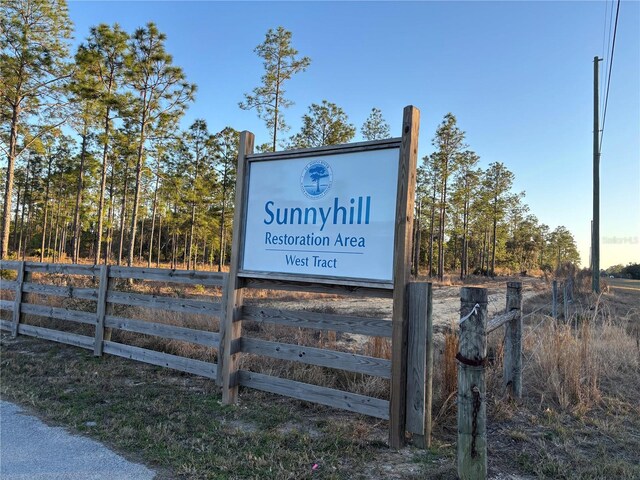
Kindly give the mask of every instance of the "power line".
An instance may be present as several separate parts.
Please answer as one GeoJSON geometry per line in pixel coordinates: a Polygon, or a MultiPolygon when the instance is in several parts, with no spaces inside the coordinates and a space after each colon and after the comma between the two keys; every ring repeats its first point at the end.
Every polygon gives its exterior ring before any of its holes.
{"type": "MultiPolygon", "coordinates": [[[[603,35],[602,52],[601,57],[604,61],[603,68],[601,75],[604,75],[608,68],[609,56],[609,52],[611,48],[611,40],[613,17],[613,9],[615,0],[609,1],[605,1],[605,10],[603,30],[603,35]],[[607,34],[607,23],[609,27],[607,34]]],[[[604,112],[604,103],[606,83],[601,77],[600,86],[600,112],[604,112]]],[[[601,117],[599,121],[603,121],[601,117]]]]}
{"type": "Polygon", "coordinates": [[[615,48],[617,29],[619,15],[620,5],[620,0],[618,0],[617,5],[612,44],[609,65],[609,69],[607,83],[604,106],[604,110],[602,120],[602,125],[600,137],[600,151],[601,149],[603,136],[606,119],[606,114],[607,110],[611,76],[615,48]]]}
{"type": "Polygon", "coordinates": [[[602,51],[602,56],[604,57],[605,46],[606,30],[607,18],[607,14],[608,6],[606,2],[604,3],[605,7],[604,13],[605,13],[604,19],[603,32],[602,51]]]}

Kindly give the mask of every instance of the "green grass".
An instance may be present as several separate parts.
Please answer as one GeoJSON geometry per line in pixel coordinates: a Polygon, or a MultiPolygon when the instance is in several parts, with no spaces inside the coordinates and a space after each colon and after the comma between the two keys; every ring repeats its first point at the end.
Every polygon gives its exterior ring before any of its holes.
{"type": "Polygon", "coordinates": [[[103,442],[133,460],[147,464],[159,472],[159,478],[222,479],[297,479],[312,478],[335,479],[370,478],[380,454],[392,454],[386,445],[387,423],[258,392],[241,391],[239,405],[222,405],[219,389],[209,380],[108,355],[96,359],[90,352],[67,346],[23,337],[11,340],[4,336],[2,343],[0,394],[2,398],[28,407],[49,423],[64,426],[103,442]]]}

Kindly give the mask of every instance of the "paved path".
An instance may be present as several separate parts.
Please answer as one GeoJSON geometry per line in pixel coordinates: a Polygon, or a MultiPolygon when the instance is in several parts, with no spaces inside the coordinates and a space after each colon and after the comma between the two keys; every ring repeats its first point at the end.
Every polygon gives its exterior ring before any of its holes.
{"type": "Polygon", "coordinates": [[[62,428],[48,426],[19,407],[6,401],[0,401],[0,479],[6,480],[152,480],[156,473],[141,465],[132,463],[111,451],[101,444],[85,437],[71,434],[62,428]]]}

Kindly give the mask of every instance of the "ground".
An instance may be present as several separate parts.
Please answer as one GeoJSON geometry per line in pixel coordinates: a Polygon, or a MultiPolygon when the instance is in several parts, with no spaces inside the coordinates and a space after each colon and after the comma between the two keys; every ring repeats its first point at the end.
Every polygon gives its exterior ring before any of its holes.
{"type": "MultiPolygon", "coordinates": [[[[61,425],[106,443],[117,451],[156,470],[160,479],[181,478],[335,478],[456,479],[455,452],[456,431],[454,402],[441,398],[434,405],[434,433],[432,449],[422,450],[409,446],[397,452],[387,449],[387,422],[244,389],[236,406],[222,405],[218,388],[209,380],[109,356],[94,358],[91,353],[73,347],[22,337],[12,339],[3,333],[1,344],[1,398],[23,405],[51,424],[61,425]]],[[[488,435],[490,477],[498,479],[544,478],[640,478],[640,380],[637,369],[640,352],[632,340],[640,318],[640,299],[635,292],[614,289],[600,298],[580,297],[586,311],[595,305],[629,321],[627,337],[612,337],[615,345],[624,340],[623,357],[606,357],[612,366],[599,375],[596,396],[565,402],[549,385],[553,380],[540,373],[533,350],[525,350],[525,394],[522,400],[508,399],[500,389],[499,368],[488,371],[488,435]]],[[[457,319],[459,286],[437,286],[434,291],[434,316],[440,349],[450,324],[457,319]]],[[[383,316],[391,311],[388,302],[368,299],[328,305],[334,311],[372,311],[383,316]]],[[[544,282],[525,278],[525,313],[548,304],[544,282]]],[[[504,304],[504,281],[482,285],[489,288],[490,309],[499,310],[504,304]]],[[[536,337],[541,323],[533,316],[527,319],[530,334],[524,344],[556,337],[536,337]]],[[[326,298],[317,309],[328,308],[326,298]]],[[[306,298],[305,308],[313,307],[306,298]]]]}

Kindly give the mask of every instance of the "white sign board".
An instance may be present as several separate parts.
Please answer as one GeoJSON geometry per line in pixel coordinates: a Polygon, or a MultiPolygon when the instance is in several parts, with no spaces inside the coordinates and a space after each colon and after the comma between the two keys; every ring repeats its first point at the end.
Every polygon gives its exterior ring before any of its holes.
{"type": "Polygon", "coordinates": [[[310,157],[250,161],[242,271],[279,273],[386,281],[393,281],[394,231],[396,212],[399,147],[335,154],[310,157]]]}

